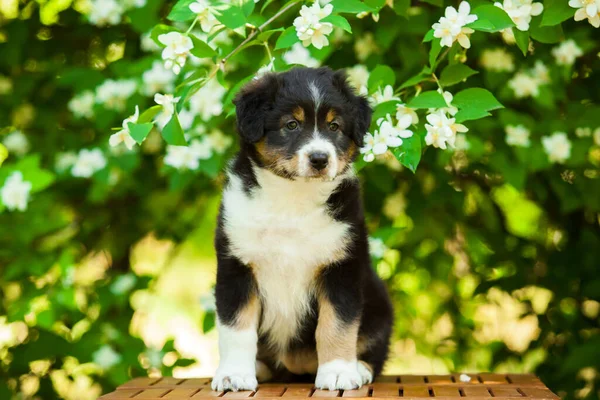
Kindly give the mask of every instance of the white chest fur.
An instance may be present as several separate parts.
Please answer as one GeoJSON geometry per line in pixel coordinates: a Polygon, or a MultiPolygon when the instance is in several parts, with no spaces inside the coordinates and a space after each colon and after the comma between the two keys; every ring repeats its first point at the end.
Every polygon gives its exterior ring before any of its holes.
{"type": "Polygon", "coordinates": [[[260,187],[254,190],[250,196],[244,192],[240,179],[230,174],[230,183],[224,192],[223,203],[224,228],[229,239],[231,252],[244,263],[252,267],[257,283],[263,306],[263,317],[260,331],[266,335],[277,351],[284,351],[291,339],[298,333],[299,321],[309,312],[310,300],[314,290],[314,276],[321,267],[343,258],[349,239],[349,225],[332,219],[328,214],[325,202],[341,181],[342,177],[330,182],[316,182],[292,181],[281,178],[267,171],[257,169],[257,178],[260,187]]]}

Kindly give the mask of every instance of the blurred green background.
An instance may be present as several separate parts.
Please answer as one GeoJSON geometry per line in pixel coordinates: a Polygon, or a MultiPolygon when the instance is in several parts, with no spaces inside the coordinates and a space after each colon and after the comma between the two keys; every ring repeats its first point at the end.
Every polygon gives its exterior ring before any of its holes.
{"type": "MultiPolygon", "coordinates": [[[[394,91],[404,99],[436,85],[431,77],[401,87],[427,64],[430,47],[420,41],[443,13],[442,5],[459,5],[450,1],[369,1],[379,12],[349,17],[353,34],[335,28],[328,47],[275,49],[275,35],[234,55],[217,79],[200,88],[178,114],[187,138],[201,149],[194,156],[165,144],[157,128],[134,150],[107,145],[113,128],[139,107],[151,106],[153,94],[175,92],[188,71],[211,71],[211,60],[191,58],[179,78],[163,68],[159,48],[147,34],[168,15],[174,3],[161,0],[96,1],[70,0],[0,0],[0,162],[0,185],[16,170],[33,184],[26,210],[0,210],[0,399],[93,399],[134,376],[211,376],[217,365],[213,288],[216,267],[212,241],[225,163],[236,151],[232,98],[236,90],[273,56],[275,71],[300,62],[348,69],[358,87],[379,64],[391,67],[394,91]],[[93,156],[81,149],[99,149],[93,156]]],[[[395,329],[386,373],[441,374],[456,371],[533,372],[564,398],[598,399],[600,355],[600,130],[600,41],[599,30],[571,18],[545,31],[534,18],[528,57],[498,34],[473,33],[471,50],[453,47],[450,62],[464,63],[479,73],[451,87],[452,92],[474,85],[491,90],[505,107],[484,119],[466,122],[470,131],[458,139],[455,151],[426,147],[415,174],[388,153],[360,170],[375,268],[388,285],[395,307],[395,329]],[[546,68],[547,78],[537,95],[520,99],[506,83],[521,71],[532,69],[537,62],[546,68]],[[539,139],[557,131],[567,132],[572,141],[571,158],[564,164],[551,164],[539,139]],[[558,65],[551,51],[565,38],[574,38],[584,52],[573,65],[558,65]],[[531,131],[531,147],[515,147],[506,142],[506,127],[520,125],[531,131]]],[[[244,39],[240,34],[275,14],[285,3],[259,1],[243,27],[211,35],[195,30],[223,57],[244,39]]],[[[269,28],[289,27],[299,11],[298,4],[269,28]]],[[[561,6],[559,1],[545,1],[546,10],[561,6]]],[[[168,22],[186,31],[188,23],[168,22]]]]}

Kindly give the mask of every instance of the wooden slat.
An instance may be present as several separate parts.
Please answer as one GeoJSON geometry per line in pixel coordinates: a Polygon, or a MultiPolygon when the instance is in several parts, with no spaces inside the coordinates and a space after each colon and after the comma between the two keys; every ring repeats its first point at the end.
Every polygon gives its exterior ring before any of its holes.
{"type": "Polygon", "coordinates": [[[194,378],[192,379],[186,379],[181,382],[177,387],[182,388],[199,388],[203,386],[210,385],[211,381],[211,379],[207,378],[194,378]]]}
{"type": "Polygon", "coordinates": [[[559,397],[556,395],[548,389],[546,388],[524,387],[523,386],[520,390],[524,393],[529,397],[532,397],[538,399],[555,399],[559,397]]]}
{"type": "Polygon", "coordinates": [[[372,397],[398,397],[399,393],[400,385],[394,384],[373,384],[373,390],[372,397]]]}
{"type": "Polygon", "coordinates": [[[535,375],[531,374],[508,374],[507,377],[512,383],[522,385],[543,385],[539,379],[535,375]]]}
{"type": "Polygon", "coordinates": [[[221,396],[223,392],[219,391],[214,391],[209,387],[203,387],[199,392],[192,396],[193,399],[199,398],[212,397],[219,397],[221,396]]]}
{"type": "Polygon", "coordinates": [[[355,390],[347,390],[343,391],[342,396],[342,397],[353,398],[368,397],[369,391],[369,386],[365,385],[360,388],[361,389],[355,390]]]}
{"type": "Polygon", "coordinates": [[[399,383],[400,376],[380,376],[376,379],[376,383],[399,383]]]}
{"type": "Polygon", "coordinates": [[[440,396],[449,397],[461,397],[461,395],[457,386],[434,386],[432,389],[436,397],[442,397],[440,396]]]}
{"type": "Polygon", "coordinates": [[[163,388],[161,389],[145,389],[140,393],[134,396],[133,398],[138,399],[149,399],[160,398],[164,395],[170,390],[168,389],[163,388]]]}
{"type": "Polygon", "coordinates": [[[515,389],[513,388],[503,388],[491,387],[490,390],[493,393],[494,397],[523,397],[523,395],[515,389]]]}
{"type": "Polygon", "coordinates": [[[488,387],[478,386],[464,386],[463,389],[463,393],[464,391],[466,397],[492,397],[487,388],[488,387]]]}
{"type": "Polygon", "coordinates": [[[420,386],[414,385],[416,386],[404,386],[403,389],[403,397],[430,397],[429,388],[426,386],[420,386]]]}
{"type": "Polygon", "coordinates": [[[499,384],[497,383],[507,384],[508,382],[506,379],[505,375],[489,373],[480,373],[479,376],[485,385],[486,384],[499,384]]]}
{"type": "Polygon", "coordinates": [[[326,398],[335,397],[339,397],[341,391],[337,390],[332,391],[328,390],[324,390],[316,389],[311,396],[312,397],[326,398]]]}
{"type": "Polygon", "coordinates": [[[197,391],[198,393],[198,389],[187,389],[177,388],[172,390],[162,397],[164,399],[179,399],[177,400],[191,398],[197,391]]]}
{"type": "Polygon", "coordinates": [[[118,389],[144,388],[148,387],[155,383],[155,382],[159,381],[160,378],[135,378],[130,381],[118,387],[118,389]]]}
{"type": "Polygon", "coordinates": [[[223,397],[227,398],[234,399],[246,398],[251,397],[254,392],[252,391],[239,391],[237,392],[226,392],[223,397]]]}
{"type": "Polygon", "coordinates": [[[421,384],[425,383],[425,381],[424,376],[410,375],[403,375],[401,376],[400,377],[400,383],[405,384],[421,384]]]}
{"type": "Polygon", "coordinates": [[[263,384],[259,385],[259,386],[257,391],[253,397],[263,398],[266,397],[281,397],[285,389],[284,385],[279,385],[267,386],[263,384]]]}
{"type": "Polygon", "coordinates": [[[292,386],[290,385],[283,394],[282,398],[283,397],[290,398],[296,397],[297,399],[298,397],[303,398],[309,397],[312,391],[312,385],[295,386],[297,385],[292,386]]]}
{"type": "Polygon", "coordinates": [[[141,389],[120,389],[120,390],[107,394],[99,398],[102,400],[109,399],[113,400],[114,399],[128,399],[141,392],[141,389]]]}
{"type": "Polygon", "coordinates": [[[428,383],[435,385],[436,384],[452,384],[453,382],[451,375],[428,375],[427,377],[428,383]]]}

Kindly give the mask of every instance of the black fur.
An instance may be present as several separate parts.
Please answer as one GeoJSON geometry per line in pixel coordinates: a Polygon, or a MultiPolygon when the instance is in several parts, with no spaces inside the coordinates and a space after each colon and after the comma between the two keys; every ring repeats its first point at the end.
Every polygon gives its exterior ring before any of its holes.
{"type": "MultiPolygon", "coordinates": [[[[276,151],[283,157],[291,157],[314,130],[315,116],[320,122],[325,116],[311,114],[311,95],[306,82],[313,82],[323,96],[319,114],[333,108],[340,117],[341,133],[331,134],[330,139],[337,151],[352,160],[357,154],[349,154],[362,144],[363,137],[369,126],[372,112],[365,98],[356,95],[349,86],[344,72],[334,72],[327,68],[298,68],[278,75],[270,74],[246,86],[235,99],[241,150],[228,171],[240,179],[248,196],[260,188],[255,168],[268,168],[256,145],[262,141],[267,149],[276,151]],[[292,135],[282,130],[282,118],[300,105],[306,110],[306,124],[292,135]]],[[[358,179],[350,177],[344,179],[326,201],[327,210],[335,220],[347,223],[350,227],[350,247],[345,258],[337,263],[322,268],[316,283],[321,293],[333,306],[340,320],[347,323],[360,320],[359,337],[367,343],[364,351],[357,356],[373,367],[375,375],[380,373],[387,356],[393,318],[392,306],[384,284],[371,267],[366,228],[358,179]]],[[[257,285],[251,269],[234,256],[224,228],[224,213],[220,211],[215,241],[218,263],[216,294],[218,317],[223,324],[234,324],[236,314],[247,302],[257,285]]],[[[315,332],[318,322],[318,302],[315,296],[310,307],[314,311],[308,314],[297,337],[289,343],[288,350],[316,349],[315,332]]],[[[272,359],[263,337],[259,341],[259,357],[273,368],[277,367],[276,360],[272,359]]],[[[287,379],[290,375],[281,370],[275,371],[277,379],[287,379]]],[[[292,171],[285,171],[285,178],[297,179],[292,171]]],[[[321,133],[327,127],[317,126],[321,133]]]]}

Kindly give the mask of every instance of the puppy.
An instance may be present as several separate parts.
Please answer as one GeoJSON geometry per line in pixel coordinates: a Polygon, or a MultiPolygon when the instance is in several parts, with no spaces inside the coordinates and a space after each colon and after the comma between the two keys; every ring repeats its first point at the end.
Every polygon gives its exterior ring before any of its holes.
{"type": "Polygon", "coordinates": [[[268,74],[246,85],[235,100],[241,150],[230,165],[221,205],[215,242],[218,261],[216,294],[220,363],[212,383],[213,390],[256,390],[257,382],[272,378],[287,379],[294,375],[316,374],[315,387],[322,389],[354,389],[371,382],[381,370],[387,355],[392,325],[392,308],[386,289],[371,267],[359,183],[351,167],[370,123],[372,112],[365,98],[356,95],[347,83],[345,74],[327,69],[296,68],[280,74],[268,74]]]}

